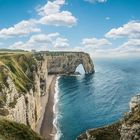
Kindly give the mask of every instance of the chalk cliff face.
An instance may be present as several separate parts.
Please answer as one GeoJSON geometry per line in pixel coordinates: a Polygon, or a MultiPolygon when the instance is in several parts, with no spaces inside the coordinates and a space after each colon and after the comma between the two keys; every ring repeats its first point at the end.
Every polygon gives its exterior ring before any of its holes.
{"type": "Polygon", "coordinates": [[[111,125],[105,127],[94,129],[88,130],[84,133],[80,135],[77,139],[78,140],[139,140],[140,138],[140,95],[136,95],[138,96],[133,97],[130,102],[130,111],[127,113],[125,115],[123,119],[111,125]]]}
{"type": "Polygon", "coordinates": [[[42,95],[46,94],[47,74],[48,74],[47,69],[47,65],[46,60],[42,59],[41,62],[36,60],[31,54],[25,54],[27,55],[22,54],[18,55],[16,53],[15,57],[14,55],[4,56],[0,56],[0,118],[7,118],[7,119],[26,124],[27,125],[34,129],[40,117],[41,113],[41,108],[40,99],[41,95],[42,95]]]}
{"type": "Polygon", "coordinates": [[[48,73],[51,74],[74,74],[76,70],[77,67],[81,64],[82,64],[85,71],[85,74],[89,74],[94,72],[94,66],[92,61],[89,55],[89,54],[82,52],[44,52],[40,54],[39,53],[36,55],[40,56],[38,55],[45,55],[43,56],[47,59],[48,63],[48,73]]]}
{"type": "Polygon", "coordinates": [[[29,126],[34,130],[35,130],[37,124],[42,114],[41,97],[45,95],[45,97],[48,101],[48,89],[47,80],[48,74],[73,74],[79,64],[82,64],[85,70],[86,75],[87,74],[95,72],[94,71],[94,66],[90,57],[88,54],[81,52],[47,52],[43,52],[35,53],[34,55],[28,52],[24,53],[18,53],[0,54],[0,118],[2,118],[17,122],[22,123],[29,126]]]}

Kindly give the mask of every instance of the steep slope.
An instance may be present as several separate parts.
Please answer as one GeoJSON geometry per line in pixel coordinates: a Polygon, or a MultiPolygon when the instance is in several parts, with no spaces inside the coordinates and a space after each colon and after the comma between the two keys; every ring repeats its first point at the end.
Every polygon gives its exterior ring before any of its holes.
{"type": "Polygon", "coordinates": [[[46,70],[47,68],[47,64],[43,58],[42,59],[42,63],[36,60],[32,54],[28,52],[15,53],[11,52],[13,53],[0,53],[0,118],[4,118],[15,121],[16,122],[21,122],[29,126],[33,129],[35,129],[37,123],[41,115],[41,106],[40,99],[41,95],[46,93],[45,86],[46,86],[47,70],[42,72],[42,68],[44,71],[44,66],[46,70]],[[43,89],[41,89],[41,85],[43,82],[43,89]]]}

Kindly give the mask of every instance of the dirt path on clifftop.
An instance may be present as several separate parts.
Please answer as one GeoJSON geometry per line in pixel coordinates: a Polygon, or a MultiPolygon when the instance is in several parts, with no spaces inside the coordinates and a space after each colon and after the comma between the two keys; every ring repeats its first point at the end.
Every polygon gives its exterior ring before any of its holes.
{"type": "Polygon", "coordinates": [[[53,130],[53,119],[54,115],[53,111],[54,99],[55,87],[56,77],[54,77],[49,90],[49,99],[47,104],[46,107],[43,120],[42,123],[40,131],[41,136],[45,138],[47,140],[53,140],[53,136],[54,137],[52,134],[53,130]]]}

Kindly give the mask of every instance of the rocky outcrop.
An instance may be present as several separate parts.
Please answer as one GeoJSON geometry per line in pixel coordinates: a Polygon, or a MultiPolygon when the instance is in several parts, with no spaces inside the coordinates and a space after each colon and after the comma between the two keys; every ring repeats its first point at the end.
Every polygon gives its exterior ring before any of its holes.
{"type": "Polygon", "coordinates": [[[138,95],[136,96],[131,99],[130,106],[130,112],[126,113],[124,120],[121,126],[120,133],[121,135],[120,140],[139,140],[140,138],[140,95],[138,95]]]}
{"type": "Polygon", "coordinates": [[[92,61],[89,55],[89,54],[82,52],[39,52],[41,53],[37,53],[36,56],[38,59],[40,56],[44,56],[47,59],[48,63],[48,73],[51,74],[74,74],[76,70],[77,67],[81,64],[82,64],[85,71],[85,74],[89,74],[94,72],[94,66],[92,61]]]}
{"type": "Polygon", "coordinates": [[[82,134],[76,139],[79,140],[139,140],[140,138],[140,95],[136,95],[138,96],[133,97],[130,102],[130,111],[127,113],[125,115],[123,119],[111,125],[105,127],[94,129],[89,130],[82,134]]]}

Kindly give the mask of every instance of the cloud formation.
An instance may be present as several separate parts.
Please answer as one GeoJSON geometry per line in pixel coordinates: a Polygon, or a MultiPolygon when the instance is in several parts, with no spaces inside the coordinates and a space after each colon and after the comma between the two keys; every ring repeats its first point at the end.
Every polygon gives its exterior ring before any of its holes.
{"type": "Polygon", "coordinates": [[[122,27],[116,28],[111,29],[109,32],[107,32],[105,36],[109,38],[115,38],[113,39],[118,38],[124,37],[135,38],[140,37],[140,22],[135,21],[132,21],[128,22],[129,23],[123,25],[122,27]]]}
{"type": "Polygon", "coordinates": [[[63,48],[67,48],[69,46],[68,39],[61,37],[61,35],[60,34],[56,32],[57,33],[43,34],[32,35],[28,41],[24,42],[20,41],[16,42],[9,47],[11,49],[19,49],[30,50],[34,49],[39,50],[46,50],[54,48],[60,49],[63,48]]]}
{"type": "Polygon", "coordinates": [[[67,11],[61,11],[61,7],[65,4],[65,0],[56,0],[52,2],[50,1],[48,1],[47,4],[37,10],[39,15],[41,15],[42,16],[39,21],[39,23],[44,24],[50,25],[61,26],[66,26],[71,27],[77,23],[77,19],[73,16],[71,12],[67,11]]]}
{"type": "Polygon", "coordinates": [[[140,49],[140,39],[131,39],[129,40],[120,46],[120,48],[127,49],[131,48],[132,50],[132,48],[135,49],[140,49]]]}
{"type": "Polygon", "coordinates": [[[0,38],[5,38],[17,36],[22,36],[27,35],[31,33],[34,33],[41,32],[40,28],[38,28],[35,26],[35,22],[34,20],[30,20],[28,21],[24,20],[20,22],[19,23],[14,25],[13,27],[5,28],[1,29],[0,32],[0,38]]]}
{"type": "Polygon", "coordinates": [[[108,45],[111,45],[111,41],[110,43],[107,39],[101,38],[103,39],[91,38],[86,38],[82,40],[82,45],[86,48],[93,48],[98,49],[100,47],[108,45]]]}
{"type": "Polygon", "coordinates": [[[68,47],[69,47],[69,43],[68,39],[64,38],[58,37],[54,43],[52,44],[54,44],[54,48],[61,49],[63,49],[64,47],[64,49],[68,47]]]}
{"type": "MultiPolygon", "coordinates": [[[[62,8],[65,4],[65,0],[54,0],[52,1],[48,1],[45,5],[40,7],[35,10],[37,10],[38,18],[33,19],[29,20],[24,20],[16,24],[11,27],[2,29],[0,31],[0,38],[18,37],[29,37],[23,39],[27,39],[27,41],[22,41],[23,38],[20,38],[21,40],[14,43],[10,46],[10,48],[15,49],[24,49],[29,50],[33,49],[40,50],[50,50],[54,49],[56,50],[83,51],[87,52],[95,56],[100,55],[100,56],[105,55],[115,56],[119,54],[125,54],[140,53],[140,22],[138,21],[131,21],[119,27],[115,28],[113,28],[110,30],[104,35],[106,38],[85,38],[81,40],[78,47],[72,48],[70,48],[69,40],[58,33],[54,33],[46,34],[41,29],[45,25],[62,26],[71,27],[77,24],[77,19],[70,11],[66,10],[62,10],[62,8]],[[115,42],[113,39],[112,43],[107,39],[110,38],[116,39],[119,38],[125,38],[123,39],[127,42],[121,42],[123,43],[119,46],[115,46],[115,42]]],[[[83,0],[92,3],[103,3],[107,2],[107,0],[83,0]]],[[[104,19],[109,20],[110,18],[111,17],[107,17],[104,19]]]]}
{"type": "Polygon", "coordinates": [[[65,4],[65,0],[56,0],[52,2],[50,1],[49,1],[43,6],[37,9],[37,11],[40,16],[38,19],[34,19],[24,20],[16,24],[11,27],[8,28],[4,28],[0,30],[0,38],[6,38],[18,36],[23,36],[31,34],[29,33],[34,33],[41,32],[41,28],[40,30],[42,24],[46,25],[61,26],[71,27],[77,23],[77,19],[73,16],[71,12],[67,11],[61,11],[61,7],[65,4]]]}

